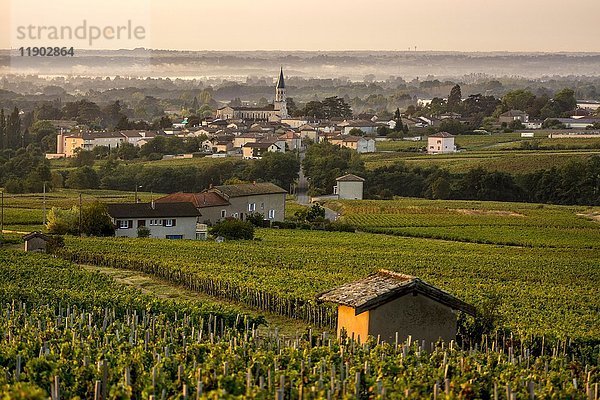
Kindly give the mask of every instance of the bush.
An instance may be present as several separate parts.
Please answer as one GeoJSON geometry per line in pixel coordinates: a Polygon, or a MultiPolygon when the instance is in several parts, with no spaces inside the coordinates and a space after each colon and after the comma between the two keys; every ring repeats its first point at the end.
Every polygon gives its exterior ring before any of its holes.
{"type": "Polygon", "coordinates": [[[140,238],[147,238],[149,237],[151,233],[149,228],[145,226],[141,226],[137,228],[137,237],[140,238]]]}
{"type": "Polygon", "coordinates": [[[14,178],[7,180],[5,184],[5,189],[7,193],[17,194],[22,193],[24,192],[23,183],[22,185],[22,180],[14,178]]]}
{"type": "Polygon", "coordinates": [[[215,236],[221,236],[229,240],[252,240],[254,237],[254,226],[250,222],[238,220],[226,220],[216,224],[216,225],[211,228],[211,234],[215,236]]]}
{"type": "Polygon", "coordinates": [[[248,214],[246,218],[246,220],[256,227],[263,227],[264,225],[264,221],[265,219],[263,214],[257,212],[253,212],[255,213],[248,214]]]}

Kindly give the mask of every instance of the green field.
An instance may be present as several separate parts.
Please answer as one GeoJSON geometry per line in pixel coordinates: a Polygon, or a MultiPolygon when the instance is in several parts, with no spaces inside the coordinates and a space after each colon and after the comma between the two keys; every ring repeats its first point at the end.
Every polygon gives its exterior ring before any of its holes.
{"type": "Polygon", "coordinates": [[[497,171],[515,174],[533,172],[543,169],[562,166],[574,160],[582,160],[593,155],[600,154],[600,151],[589,151],[585,150],[577,151],[558,150],[554,151],[497,151],[478,151],[439,155],[432,155],[398,152],[364,154],[363,158],[366,168],[372,170],[380,167],[392,165],[398,162],[403,162],[412,167],[427,167],[436,166],[447,170],[453,173],[462,173],[474,168],[481,167],[490,171],[497,171]]]}

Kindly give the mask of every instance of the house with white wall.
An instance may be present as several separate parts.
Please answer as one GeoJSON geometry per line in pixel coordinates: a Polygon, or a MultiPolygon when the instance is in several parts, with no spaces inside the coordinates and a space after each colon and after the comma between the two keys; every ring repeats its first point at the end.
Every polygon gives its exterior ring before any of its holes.
{"type": "Polygon", "coordinates": [[[435,134],[428,136],[428,140],[427,151],[430,154],[434,154],[453,153],[457,151],[454,141],[455,137],[447,132],[440,132],[435,134]]]}

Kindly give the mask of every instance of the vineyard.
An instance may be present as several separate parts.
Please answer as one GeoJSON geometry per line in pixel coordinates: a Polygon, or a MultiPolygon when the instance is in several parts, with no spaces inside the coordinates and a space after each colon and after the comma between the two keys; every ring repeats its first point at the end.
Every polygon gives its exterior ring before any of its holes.
{"type": "Polygon", "coordinates": [[[121,239],[68,238],[61,256],[79,263],[139,270],[195,290],[267,311],[307,321],[316,325],[331,326],[335,323],[335,310],[328,305],[316,304],[314,300],[317,293],[362,277],[378,269],[383,268],[418,276],[470,303],[480,305],[492,298],[500,298],[498,309],[503,325],[523,334],[548,335],[563,337],[599,338],[600,332],[597,315],[600,302],[597,292],[597,284],[600,280],[600,255],[595,248],[565,248],[504,246],[400,237],[362,233],[345,233],[264,229],[257,232],[258,240],[220,243],[210,242],[121,239]]]}
{"type": "Polygon", "coordinates": [[[282,337],[275,331],[265,335],[257,335],[256,321],[227,310],[211,310],[211,305],[181,304],[160,301],[117,285],[108,278],[47,256],[23,254],[0,249],[0,301],[0,391],[6,399],[186,399],[207,398],[306,399],[329,398],[364,399],[404,398],[463,399],[488,398],[493,399],[550,398],[599,399],[598,348],[573,340],[559,340],[498,332],[466,347],[456,342],[441,344],[424,343],[415,338],[393,343],[381,343],[375,338],[363,344],[344,338],[339,340],[310,329],[296,337],[282,337]]]}
{"type": "Polygon", "coordinates": [[[600,224],[589,217],[595,214],[594,208],[539,205],[535,204],[459,201],[439,201],[408,199],[389,201],[329,202],[327,206],[341,213],[344,221],[353,225],[364,231],[404,236],[431,238],[467,242],[518,246],[590,249],[598,249],[600,245],[597,239],[600,234],[600,224]]]}

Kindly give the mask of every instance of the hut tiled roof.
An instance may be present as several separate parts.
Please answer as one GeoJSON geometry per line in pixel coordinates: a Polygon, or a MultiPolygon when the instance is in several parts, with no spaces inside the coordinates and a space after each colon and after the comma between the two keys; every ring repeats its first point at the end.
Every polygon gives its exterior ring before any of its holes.
{"type": "Polygon", "coordinates": [[[23,240],[27,241],[34,238],[40,238],[46,241],[49,241],[51,238],[49,236],[37,231],[26,234],[26,235],[23,236],[23,240]]]}
{"type": "Polygon", "coordinates": [[[336,181],[340,182],[363,182],[366,180],[365,179],[356,175],[352,174],[346,174],[346,175],[336,178],[336,181]]]}
{"type": "Polygon", "coordinates": [[[408,294],[413,293],[421,294],[452,308],[473,315],[475,314],[475,308],[448,293],[429,284],[416,277],[386,270],[380,270],[360,280],[354,281],[320,294],[317,299],[323,302],[331,302],[354,308],[357,315],[408,294]]]}
{"type": "Polygon", "coordinates": [[[451,138],[455,136],[447,132],[440,132],[435,134],[429,135],[429,137],[438,138],[451,138]]]}

